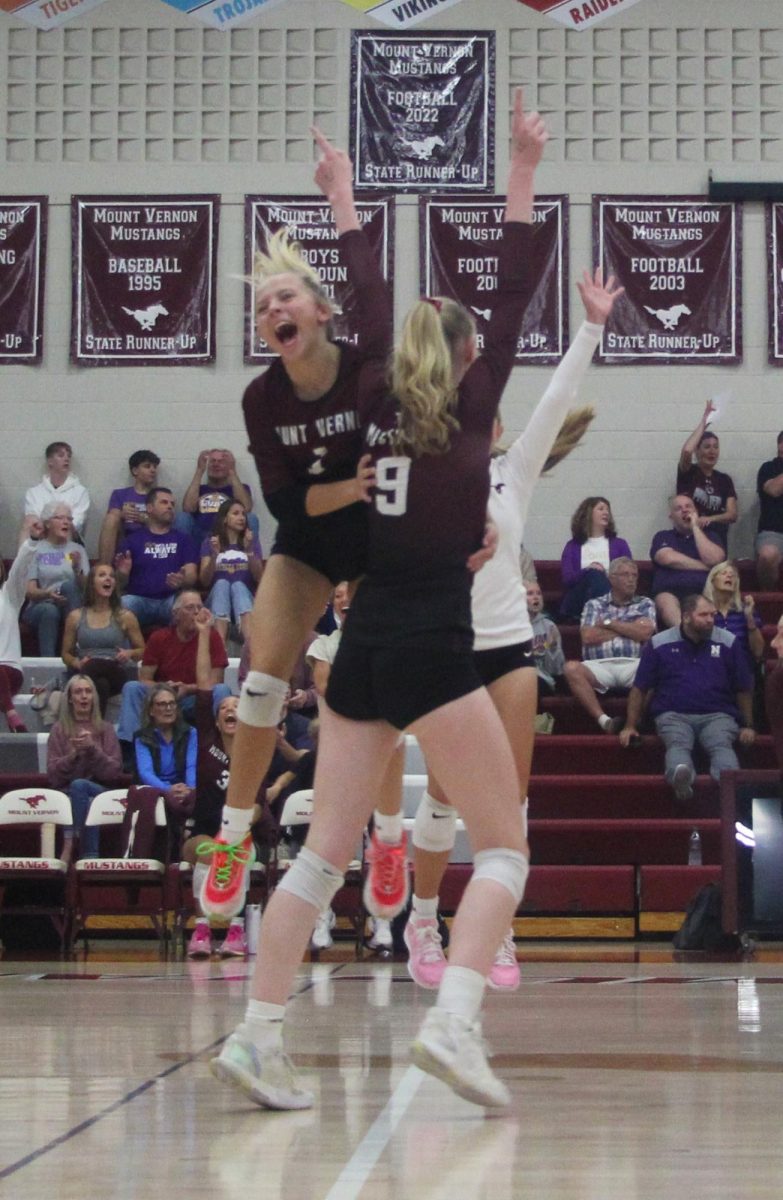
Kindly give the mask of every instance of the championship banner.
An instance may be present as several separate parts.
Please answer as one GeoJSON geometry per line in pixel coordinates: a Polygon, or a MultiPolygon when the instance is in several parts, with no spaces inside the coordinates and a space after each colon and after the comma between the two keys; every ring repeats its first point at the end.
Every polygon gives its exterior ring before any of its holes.
{"type": "Polygon", "coordinates": [[[741,307],[741,205],[687,197],[624,196],[620,197],[593,196],[594,245],[606,279],[611,273],[626,290],[609,317],[598,353],[598,360],[608,364],[646,363],[665,364],[738,364],[742,358],[741,307]]]}
{"type": "MultiPolygon", "coordinates": [[[[255,253],[265,251],[270,236],[281,228],[288,228],[308,262],[317,269],[325,288],[333,300],[337,311],[333,324],[337,340],[358,344],[358,332],[354,321],[349,318],[351,294],[345,267],[341,264],[337,242],[338,238],[330,205],[322,198],[294,196],[264,197],[247,195],[245,199],[245,247],[246,279],[251,280],[255,253]]],[[[356,202],[357,213],[389,286],[393,286],[394,237],[394,202],[392,196],[356,202]]],[[[246,289],[244,360],[246,364],[267,364],[276,357],[258,336],[255,321],[256,299],[254,286],[250,282],[246,289]]]]}
{"type": "Polygon", "coordinates": [[[608,18],[633,7],[640,0],[518,0],[524,5],[574,30],[584,30],[608,18]]]}
{"type": "Polygon", "coordinates": [[[769,328],[769,363],[774,366],[783,367],[783,202],[768,202],[766,206],[766,223],[768,254],[768,306],[769,328]]]}
{"type": "Polygon", "coordinates": [[[251,22],[263,13],[281,4],[284,0],[161,0],[181,13],[193,17],[211,27],[225,30],[251,22]]]}
{"type": "Polygon", "coordinates": [[[52,29],[80,16],[104,3],[106,0],[0,0],[0,10],[29,23],[42,30],[52,29]]]}
{"type": "MultiPolygon", "coordinates": [[[[496,293],[498,265],[497,247],[505,210],[505,197],[492,197],[480,201],[456,199],[433,199],[422,197],[420,201],[421,281],[422,295],[448,296],[462,304],[476,318],[478,346],[481,350],[496,293]]],[[[523,321],[515,362],[545,364],[559,362],[568,344],[566,289],[568,274],[567,250],[568,199],[564,196],[539,197],[534,206],[534,232],[532,252],[532,275],[537,282],[523,321]]]]}
{"type": "Polygon", "coordinates": [[[84,366],[201,365],[215,361],[215,285],[219,200],[216,195],[129,196],[72,197],[73,283],[71,362],[84,366]]]}
{"type": "Polygon", "coordinates": [[[461,0],[340,0],[345,4],[390,27],[400,30],[411,28],[461,2],[461,0]]]}
{"type": "Polygon", "coordinates": [[[44,263],[46,238],[47,202],[45,197],[0,198],[0,363],[39,365],[42,358],[43,342],[44,263]]]}
{"type": "Polygon", "coordinates": [[[493,32],[477,34],[439,33],[430,37],[374,34],[356,30],[352,36],[351,145],[356,188],[381,188],[401,192],[489,192],[494,178],[494,87],[495,41],[493,32]]]}

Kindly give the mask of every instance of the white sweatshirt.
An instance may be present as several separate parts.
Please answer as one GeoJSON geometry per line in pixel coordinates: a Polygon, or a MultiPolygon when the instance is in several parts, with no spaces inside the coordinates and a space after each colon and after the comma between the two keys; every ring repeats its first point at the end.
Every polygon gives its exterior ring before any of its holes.
{"type": "Polygon", "coordinates": [[[504,454],[491,460],[489,514],[500,532],[495,556],[473,577],[472,608],[476,650],[493,649],[529,640],[534,636],[527,611],[526,594],[520,567],[520,549],[532,493],[565,417],[574,404],[576,394],[603,331],[603,326],[583,322],[567,353],[558,365],[546,390],[536,407],[524,431],[504,454]]]}
{"type": "Polygon", "coordinates": [[[19,621],[19,613],[25,599],[28,571],[34,559],[38,543],[28,538],[20,546],[7,578],[0,591],[0,664],[22,669],[19,621]]]}
{"type": "Polygon", "coordinates": [[[32,515],[39,517],[45,506],[52,501],[66,504],[71,508],[74,527],[82,534],[90,504],[89,494],[76,475],[70,473],[59,487],[55,488],[47,475],[43,475],[42,482],[28,489],[25,496],[25,516],[32,515]]]}

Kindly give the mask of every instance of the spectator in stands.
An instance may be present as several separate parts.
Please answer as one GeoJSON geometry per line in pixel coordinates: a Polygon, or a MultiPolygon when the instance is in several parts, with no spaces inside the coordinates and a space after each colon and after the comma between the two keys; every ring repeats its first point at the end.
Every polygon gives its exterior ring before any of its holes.
{"type": "Polygon", "coordinates": [[[756,545],[758,582],[762,590],[776,590],[778,586],[780,562],[783,555],[783,430],[778,435],[776,457],[763,463],[757,474],[757,490],[760,502],[760,507],[756,545]]]}
{"type": "Polygon", "coordinates": [[[712,400],[708,400],[703,415],[695,429],[685,442],[681,450],[677,471],[676,490],[678,494],[689,495],[694,501],[700,527],[714,531],[725,551],[727,545],[729,526],[737,521],[738,514],[736,489],[730,476],[716,469],[720,453],[719,438],[707,427],[710,417],[715,410],[712,400]]]}
{"type": "Polygon", "coordinates": [[[4,715],[10,732],[24,734],[27,730],[14,705],[14,697],[20,691],[23,680],[19,613],[26,596],[28,571],[34,560],[38,540],[44,532],[42,522],[35,520],[30,524],[30,537],[22,542],[6,579],[4,563],[0,558],[0,710],[4,715]]]}
{"type": "Polygon", "coordinates": [[[128,460],[129,471],[133,481],[132,485],[112,490],[107,511],[101,528],[99,540],[99,561],[109,563],[114,560],[119,540],[145,527],[147,522],[147,502],[149,494],[157,485],[157,474],[160,458],[150,450],[142,449],[133,453],[128,460]]]}
{"type": "Polygon", "coordinates": [[[40,655],[46,657],[56,656],[62,622],[69,612],[81,605],[84,581],[89,568],[89,560],[83,547],[72,540],[72,515],[69,506],[59,501],[51,501],[44,507],[41,518],[45,535],[37,543],[34,557],[28,568],[27,597],[29,602],[23,613],[23,620],[36,630],[40,655]]]}
{"type": "Polygon", "coordinates": [[[132,852],[134,857],[149,857],[152,851],[151,836],[154,832],[154,813],[159,796],[164,796],[169,824],[170,844],[179,845],[179,832],[187,817],[192,813],[195,802],[196,770],[198,739],[196,729],[185,722],[175,689],[167,684],[156,684],[147,690],[141,716],[140,726],[133,741],[136,786],[129,793],[128,810],[139,813],[132,852]]]}
{"type": "Polygon", "coordinates": [[[647,706],[666,749],[665,777],[680,802],[691,798],[695,776],[692,753],[696,740],[709,755],[711,776],[717,781],[723,770],[739,769],[733,742],[738,739],[741,745],[750,746],[755,739],[752,717],[752,672],[738,639],[726,630],[715,627],[715,608],[704,596],[693,594],[682,598],[682,625],[657,634],[644,646],[634,684],[629,695],[626,723],[620,734],[621,744],[628,746],[637,733],[641,716],[647,706]]]}
{"type": "Polygon", "coordinates": [[[543,612],[543,596],[540,586],[537,582],[526,581],[527,606],[533,631],[533,651],[538,677],[539,697],[543,694],[553,694],[556,690],[558,681],[563,675],[565,661],[560,634],[556,625],[543,612]]]}
{"type": "Polygon", "coordinates": [[[67,681],[62,695],[59,718],[50,731],[47,746],[47,775],[52,785],[67,791],[71,801],[74,825],[65,832],[63,859],[69,861],[72,854],[74,837],[78,836],[80,857],[97,858],[99,846],[99,826],[84,826],[91,802],[97,794],[116,784],[122,770],[120,747],[113,726],[101,718],[98,697],[93,681],[84,674],[75,674],[67,681]]]}
{"type": "Polygon", "coordinates": [[[778,620],[776,633],[770,645],[776,656],[774,663],[768,663],[765,683],[765,693],[766,711],[778,766],[783,778],[783,615],[778,620]]]}
{"type": "Polygon", "coordinates": [[[612,718],[605,713],[597,697],[612,689],[628,690],[633,684],[643,646],[656,632],[655,607],[651,599],[637,595],[638,567],[629,557],[621,557],[610,562],[608,573],[610,590],[606,595],[589,600],[583,610],[580,629],[583,661],[568,661],[565,665],[565,676],[572,694],[606,733],[617,733],[625,726],[622,717],[612,718]]]}
{"type": "Polygon", "coordinates": [[[215,517],[212,533],[205,539],[201,548],[200,581],[202,588],[208,589],[207,606],[214,616],[216,628],[225,642],[232,617],[244,640],[248,637],[250,617],[255,589],[261,577],[264,565],[260,542],[247,525],[247,513],[241,501],[227,499],[220,507],[215,517]]]}
{"type": "Polygon", "coordinates": [[[121,607],[113,567],[105,562],[92,566],[88,575],[83,606],[69,613],[63,630],[62,658],[69,670],[85,675],[93,680],[99,698],[101,715],[105,717],[109,698],[120,693],[136,663],[140,661],[144,650],[144,640],[136,617],[132,612],[121,607]]]}
{"type": "Polygon", "coordinates": [[[755,610],[754,597],[750,594],[741,597],[739,572],[735,564],[725,560],[712,568],[707,577],[703,593],[715,608],[715,627],[729,630],[738,638],[752,668],[763,661],[765,645],[761,627],[762,622],[755,610]]]}
{"type": "MultiPolygon", "coordinates": [[[[209,919],[201,913],[198,899],[208,868],[208,859],[199,854],[199,848],[209,844],[219,831],[237,722],[237,697],[229,695],[222,700],[213,716],[213,694],[210,652],[211,614],[204,607],[197,617],[198,642],[196,660],[196,680],[197,684],[195,714],[198,745],[195,806],[185,825],[186,840],[182,849],[183,859],[194,864],[192,889],[198,915],[187,951],[189,959],[209,957],[213,950],[209,919]]],[[[247,953],[244,925],[243,912],[233,917],[219,951],[223,957],[244,957],[247,953]]],[[[262,850],[260,839],[271,834],[271,824],[265,804],[263,784],[257,797],[252,829],[258,857],[262,850]],[[259,818],[266,816],[266,821],[259,825],[259,818]]]]}
{"type": "Polygon", "coordinates": [[[561,619],[578,622],[587,600],[609,591],[607,571],[611,561],[620,556],[631,557],[631,552],[628,543],[617,535],[609,501],[602,496],[590,496],[581,502],[573,515],[571,523],[572,538],[567,542],[561,556],[561,573],[564,592],[560,610],[561,619]]]}
{"type": "Polygon", "coordinates": [[[135,614],[142,627],[157,624],[169,624],[176,594],[183,588],[193,588],[197,581],[197,548],[191,538],[174,528],[175,502],[171,489],[159,487],[150,490],[147,502],[147,525],[128,535],[123,541],[114,562],[119,584],[123,589],[122,606],[135,614]]]}
{"type": "Polygon", "coordinates": [[[724,551],[717,534],[711,529],[702,529],[698,521],[696,509],[692,499],[684,494],[670,497],[669,512],[672,529],[658,531],[653,537],[649,556],[653,564],[652,594],[655,600],[659,623],[663,627],[679,626],[680,621],[680,606],[683,596],[702,591],[710,569],[724,559],[724,551]]]}
{"type": "Polygon", "coordinates": [[[90,505],[89,494],[76,475],[71,473],[72,447],[65,441],[56,441],[49,444],[45,449],[46,471],[40,483],[28,489],[25,498],[25,514],[21,536],[28,537],[31,522],[36,519],[43,520],[43,511],[55,501],[68,506],[72,515],[74,532],[81,541],[90,505]]]}
{"type": "MultiPolygon", "coordinates": [[[[147,641],[141,663],[138,681],[127,682],[123,688],[118,730],[121,742],[130,743],[140,724],[142,709],[154,683],[166,683],[179,701],[184,715],[194,712],[196,685],[196,659],[198,643],[198,616],[204,607],[199,592],[185,589],[175,598],[173,613],[173,626],[153,632],[147,641]]],[[[224,671],[228,663],[224,644],[216,630],[210,629],[213,697],[217,705],[231,690],[223,683],[224,671]]]]}
{"type": "Polygon", "coordinates": [[[228,499],[237,500],[243,505],[248,515],[248,526],[257,537],[259,531],[257,518],[252,514],[252,494],[249,486],[241,482],[237,474],[235,457],[228,449],[213,449],[200,451],[193,478],[183,498],[182,513],[177,526],[200,542],[212,533],[214,520],[222,504],[228,499]],[[201,481],[206,471],[206,482],[201,481]]]}

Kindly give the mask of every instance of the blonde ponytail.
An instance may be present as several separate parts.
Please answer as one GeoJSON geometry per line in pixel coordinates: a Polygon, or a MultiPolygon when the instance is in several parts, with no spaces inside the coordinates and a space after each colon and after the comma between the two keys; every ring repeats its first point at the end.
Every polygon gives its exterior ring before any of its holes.
{"type": "Polygon", "coordinates": [[[397,447],[399,452],[418,457],[424,454],[442,454],[448,451],[451,433],[461,428],[453,410],[456,406],[455,353],[460,343],[475,335],[475,324],[463,307],[449,299],[423,299],[414,304],[405,319],[398,344],[392,358],[390,374],[391,388],[400,405],[397,447]]]}

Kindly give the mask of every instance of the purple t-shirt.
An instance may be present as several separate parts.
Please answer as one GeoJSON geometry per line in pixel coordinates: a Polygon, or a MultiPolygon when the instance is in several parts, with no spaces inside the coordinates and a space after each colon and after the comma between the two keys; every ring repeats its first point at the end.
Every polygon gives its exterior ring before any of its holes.
{"type": "MultiPolygon", "coordinates": [[[[146,493],[138,493],[132,485],[128,487],[112,490],[107,511],[115,510],[122,510],[124,505],[131,505],[135,511],[142,515],[146,515],[147,501],[146,493]]],[[[125,537],[132,532],[140,530],[147,526],[142,521],[127,520],[122,518],[122,532],[125,537]]]]}
{"type": "Polygon", "coordinates": [[[166,584],[166,574],[178,571],[187,564],[197,564],[197,546],[190,537],[174,529],[161,534],[155,534],[146,529],[140,529],[126,537],[120,545],[119,554],[130,553],[133,562],[128,583],[125,589],[126,593],[152,599],[166,599],[175,591],[166,584]]]}
{"type": "MultiPolygon", "coordinates": [[[[213,584],[220,579],[226,579],[229,583],[242,582],[252,591],[255,587],[255,582],[250,571],[248,553],[241,545],[232,545],[224,549],[220,550],[215,561],[215,568],[213,576],[213,584]]],[[[250,551],[260,559],[262,555],[261,545],[258,538],[254,536],[250,551]]],[[[201,558],[207,557],[211,554],[210,538],[205,538],[201,547],[201,558]]]]}
{"type": "MultiPolygon", "coordinates": [[[[662,566],[655,562],[655,555],[661,548],[670,548],[678,553],[696,560],[700,558],[693,533],[681,534],[672,528],[659,531],[654,535],[650,549],[649,556],[653,563],[654,569],[651,591],[653,597],[662,591],[672,591],[682,596],[690,593],[700,593],[703,589],[710,567],[705,565],[703,572],[697,569],[689,570],[662,566]]],[[[715,544],[724,547],[716,530],[708,528],[704,531],[707,538],[715,544]]]]}
{"type": "MultiPolygon", "coordinates": [[[[221,485],[219,488],[208,484],[202,484],[199,488],[199,497],[197,511],[191,514],[198,536],[202,538],[211,534],[215,517],[222,504],[228,499],[234,499],[234,490],[231,484],[221,485]]],[[[251,490],[247,484],[242,483],[250,496],[251,490]]]]}

